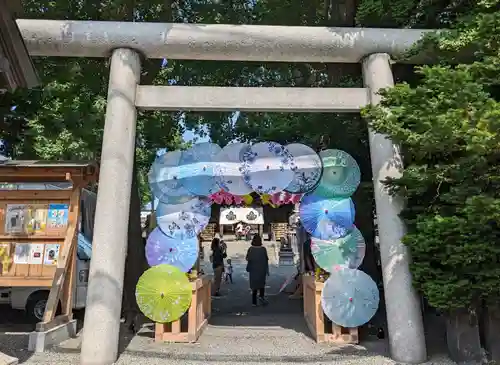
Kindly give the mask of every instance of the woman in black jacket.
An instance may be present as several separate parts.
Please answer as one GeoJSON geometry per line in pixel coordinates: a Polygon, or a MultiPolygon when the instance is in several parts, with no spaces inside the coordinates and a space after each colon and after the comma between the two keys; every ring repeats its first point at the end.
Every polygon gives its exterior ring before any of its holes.
{"type": "Polygon", "coordinates": [[[211,243],[212,257],[212,265],[214,272],[214,295],[219,297],[220,293],[220,289],[222,277],[224,270],[224,260],[227,256],[226,252],[225,252],[221,246],[219,238],[214,238],[211,243]]]}

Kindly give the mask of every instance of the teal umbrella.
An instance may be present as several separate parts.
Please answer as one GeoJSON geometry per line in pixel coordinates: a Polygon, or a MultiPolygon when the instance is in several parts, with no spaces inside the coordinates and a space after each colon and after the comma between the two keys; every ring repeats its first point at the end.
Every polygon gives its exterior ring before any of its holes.
{"type": "Polygon", "coordinates": [[[315,194],[327,198],[340,197],[350,197],[356,190],[360,183],[361,176],[360,169],[355,159],[350,155],[342,150],[330,149],[319,152],[319,154],[323,163],[323,174],[319,183],[319,184],[314,191],[315,194]]]}

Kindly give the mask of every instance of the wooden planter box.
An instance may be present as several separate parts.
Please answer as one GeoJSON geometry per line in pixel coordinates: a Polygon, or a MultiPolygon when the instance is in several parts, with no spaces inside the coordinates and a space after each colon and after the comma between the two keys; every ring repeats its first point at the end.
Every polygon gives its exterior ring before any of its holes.
{"type": "Polygon", "coordinates": [[[321,295],[324,284],[315,280],[314,276],[303,276],[303,293],[304,315],[305,320],[313,338],[319,343],[323,342],[340,343],[357,344],[359,341],[358,328],[345,328],[332,323],[324,314],[321,304],[321,295]]]}
{"type": "Polygon", "coordinates": [[[156,323],[155,328],[155,342],[196,342],[208,324],[208,320],[211,314],[211,277],[205,276],[192,282],[192,303],[187,313],[180,319],[174,322],[165,324],[161,323],[156,323]]]}

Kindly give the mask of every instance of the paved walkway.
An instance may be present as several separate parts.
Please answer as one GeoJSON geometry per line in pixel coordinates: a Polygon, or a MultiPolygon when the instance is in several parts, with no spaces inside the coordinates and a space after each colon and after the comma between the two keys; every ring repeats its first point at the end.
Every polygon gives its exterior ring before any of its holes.
{"type": "MultiPolygon", "coordinates": [[[[374,365],[397,364],[386,356],[386,343],[382,339],[364,343],[360,346],[341,346],[316,344],[311,339],[303,318],[301,301],[290,300],[286,294],[275,295],[285,279],[294,273],[295,267],[280,267],[276,264],[277,260],[272,244],[267,245],[271,261],[270,276],[268,282],[269,306],[252,308],[244,257],[249,244],[245,242],[228,242],[228,254],[233,259],[234,273],[234,284],[227,283],[222,286],[222,296],[213,300],[213,313],[209,326],[196,344],[157,344],[152,341],[153,329],[149,324],[136,336],[122,335],[121,354],[117,364],[165,365],[178,364],[180,360],[183,365],[238,365],[260,363],[289,365],[303,362],[310,365],[331,364],[374,365]]],[[[8,346],[0,334],[0,350],[19,358],[19,364],[43,364],[58,365],[79,364],[80,338],[72,339],[44,354],[33,354],[24,350],[27,345],[27,337],[19,335],[10,337],[8,346]]],[[[437,358],[428,364],[451,364],[445,358],[437,358]]],[[[210,265],[207,261],[203,266],[210,272],[210,265]]],[[[208,247],[206,256],[208,261],[208,247]]]]}

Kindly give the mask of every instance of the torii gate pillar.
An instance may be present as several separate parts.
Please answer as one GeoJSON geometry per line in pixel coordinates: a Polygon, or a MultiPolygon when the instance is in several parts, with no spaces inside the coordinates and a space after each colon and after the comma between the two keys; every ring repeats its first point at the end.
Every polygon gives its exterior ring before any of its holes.
{"type": "Polygon", "coordinates": [[[134,157],[137,114],[135,104],[136,90],[140,77],[140,59],[138,53],[132,50],[123,48],[112,51],[107,105],[103,138],[98,192],[93,240],[93,255],[91,260],[81,354],[81,365],[111,365],[117,361],[124,273],[128,239],[128,226],[134,157]]]}
{"type": "MultiPolygon", "coordinates": [[[[408,250],[401,240],[405,232],[404,224],[399,217],[402,207],[402,200],[389,195],[381,181],[389,177],[401,177],[402,161],[399,147],[395,145],[384,135],[376,133],[369,128],[369,140],[379,237],[385,300],[388,326],[388,333],[391,356],[396,361],[416,364],[425,362],[427,358],[422,315],[419,297],[413,287],[411,274],[409,269],[410,257],[408,250]]],[[[370,101],[374,106],[380,102],[381,96],[377,93],[381,89],[394,86],[389,54],[372,54],[363,60],[363,77],[365,85],[370,89],[370,101]]]]}

